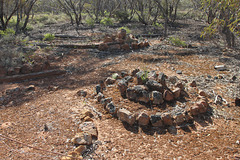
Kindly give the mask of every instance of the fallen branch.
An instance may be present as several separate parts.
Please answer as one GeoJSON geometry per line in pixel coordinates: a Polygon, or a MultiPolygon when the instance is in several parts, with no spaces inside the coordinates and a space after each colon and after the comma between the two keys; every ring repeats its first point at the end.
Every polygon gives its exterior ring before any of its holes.
{"type": "Polygon", "coordinates": [[[89,37],[85,36],[80,36],[66,35],[55,35],[56,39],[57,38],[69,39],[67,38],[75,39],[84,39],[89,37]]]}
{"type": "Polygon", "coordinates": [[[4,77],[0,78],[0,83],[7,82],[21,81],[22,80],[31,79],[44,77],[53,76],[65,74],[67,72],[64,70],[51,70],[47,71],[39,72],[35,73],[31,73],[22,75],[17,75],[4,77]]]}
{"type": "Polygon", "coordinates": [[[134,36],[137,38],[141,37],[145,37],[150,38],[148,37],[152,38],[157,37],[162,37],[164,35],[160,34],[141,34],[134,36]]]}

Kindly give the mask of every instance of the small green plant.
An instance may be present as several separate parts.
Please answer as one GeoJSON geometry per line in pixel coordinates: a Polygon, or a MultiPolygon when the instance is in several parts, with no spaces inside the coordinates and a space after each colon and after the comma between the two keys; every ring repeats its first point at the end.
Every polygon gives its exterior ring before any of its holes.
{"type": "Polygon", "coordinates": [[[1,30],[0,31],[0,36],[2,37],[7,36],[11,36],[15,35],[15,31],[13,29],[9,28],[8,27],[5,31],[1,30]]]}
{"type": "Polygon", "coordinates": [[[53,41],[55,39],[55,35],[50,33],[46,33],[48,34],[45,34],[43,40],[46,41],[53,41]]]}
{"type": "Polygon", "coordinates": [[[141,74],[141,78],[144,84],[145,83],[146,83],[148,79],[148,75],[149,71],[145,70],[144,71],[142,75],[141,74]]]}
{"type": "Polygon", "coordinates": [[[126,33],[129,34],[132,32],[128,27],[122,27],[120,28],[119,29],[119,30],[123,29],[126,30],[126,33]]]}
{"type": "Polygon", "coordinates": [[[112,26],[113,24],[113,20],[110,18],[105,18],[101,20],[100,23],[101,24],[105,26],[112,26]]]}
{"type": "Polygon", "coordinates": [[[113,79],[117,79],[119,75],[117,74],[119,73],[114,73],[112,76],[113,79]]]}
{"type": "Polygon", "coordinates": [[[87,25],[90,27],[94,27],[95,22],[94,19],[90,18],[88,18],[85,20],[87,25]]]}
{"type": "Polygon", "coordinates": [[[163,28],[164,28],[162,24],[157,22],[153,24],[154,27],[163,28]]]}
{"type": "Polygon", "coordinates": [[[177,37],[170,37],[169,40],[171,43],[172,44],[179,47],[186,47],[187,46],[186,42],[181,40],[177,37]]]}

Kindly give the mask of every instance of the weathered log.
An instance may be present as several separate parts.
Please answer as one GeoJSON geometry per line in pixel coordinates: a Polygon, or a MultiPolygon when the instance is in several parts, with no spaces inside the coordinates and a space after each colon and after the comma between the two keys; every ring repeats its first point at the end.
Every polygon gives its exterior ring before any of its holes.
{"type": "Polygon", "coordinates": [[[64,70],[47,70],[49,71],[45,71],[34,73],[25,74],[21,75],[17,75],[4,77],[0,77],[0,83],[7,82],[13,82],[20,81],[28,79],[32,79],[44,77],[55,76],[64,74],[67,72],[64,70]]]}
{"type": "Polygon", "coordinates": [[[60,35],[55,35],[56,38],[69,39],[67,38],[74,39],[85,39],[89,37],[85,36],[80,36],[66,35],[62,35],[58,34],[60,35]]]}

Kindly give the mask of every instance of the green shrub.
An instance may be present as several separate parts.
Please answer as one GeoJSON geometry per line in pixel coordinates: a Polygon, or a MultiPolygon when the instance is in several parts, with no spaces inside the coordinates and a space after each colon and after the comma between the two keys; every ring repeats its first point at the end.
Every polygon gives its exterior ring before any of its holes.
{"type": "Polygon", "coordinates": [[[155,22],[157,23],[153,24],[154,27],[163,28],[164,28],[162,24],[160,23],[155,22]]]}
{"type": "Polygon", "coordinates": [[[92,18],[88,18],[84,21],[86,21],[86,23],[89,27],[93,27],[95,23],[95,22],[92,18]]]}
{"type": "Polygon", "coordinates": [[[127,11],[121,11],[119,10],[114,13],[116,18],[118,18],[116,19],[122,23],[125,22],[127,22],[129,21],[129,15],[127,11]]]}
{"type": "Polygon", "coordinates": [[[122,27],[120,28],[119,29],[119,30],[123,29],[126,30],[126,33],[129,34],[132,32],[128,27],[122,27]]]}
{"type": "Polygon", "coordinates": [[[174,45],[180,47],[186,47],[187,46],[186,42],[181,40],[177,37],[170,37],[169,39],[172,45],[174,45]]]}
{"type": "Polygon", "coordinates": [[[48,34],[45,34],[43,40],[46,41],[53,41],[55,39],[55,35],[50,33],[46,33],[48,34]]]}
{"type": "Polygon", "coordinates": [[[15,31],[13,29],[9,28],[8,28],[4,31],[0,30],[0,33],[1,37],[7,36],[11,36],[15,35],[15,31]]]}
{"type": "Polygon", "coordinates": [[[101,20],[100,23],[101,24],[105,26],[112,26],[113,24],[113,20],[110,18],[105,18],[101,20]]]}
{"type": "Polygon", "coordinates": [[[37,15],[35,19],[37,22],[45,22],[49,19],[49,15],[47,14],[39,14],[41,15],[37,15]]]}

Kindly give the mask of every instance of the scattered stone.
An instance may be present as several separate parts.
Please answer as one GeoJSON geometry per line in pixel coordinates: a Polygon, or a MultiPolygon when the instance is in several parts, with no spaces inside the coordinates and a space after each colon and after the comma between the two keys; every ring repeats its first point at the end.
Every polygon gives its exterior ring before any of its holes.
{"type": "Polygon", "coordinates": [[[227,69],[225,65],[218,65],[213,68],[216,69],[218,71],[226,71],[227,69]]]}
{"type": "Polygon", "coordinates": [[[38,63],[34,63],[32,70],[34,72],[38,72],[42,71],[42,65],[38,63]]]}
{"type": "Polygon", "coordinates": [[[135,115],[134,115],[129,111],[125,109],[122,108],[118,110],[117,115],[120,120],[124,122],[126,122],[130,125],[133,125],[134,124],[136,119],[135,115]]]}
{"type": "Polygon", "coordinates": [[[238,98],[236,98],[235,101],[235,106],[240,106],[240,99],[238,98]]]}
{"type": "Polygon", "coordinates": [[[207,97],[207,94],[202,90],[200,90],[199,93],[200,96],[207,97]]]}
{"type": "Polygon", "coordinates": [[[189,115],[187,111],[184,113],[185,121],[188,122],[189,122],[193,120],[193,117],[189,115]]]}
{"type": "Polygon", "coordinates": [[[190,111],[191,115],[195,116],[199,114],[199,107],[196,105],[190,107],[190,111]]]}
{"type": "Polygon", "coordinates": [[[181,70],[177,70],[176,73],[178,74],[182,74],[182,71],[181,70]]]}
{"type": "Polygon", "coordinates": [[[170,113],[163,113],[162,116],[163,123],[168,126],[174,125],[173,124],[173,122],[172,117],[170,113]]]}
{"type": "Polygon", "coordinates": [[[183,113],[177,113],[174,117],[175,121],[177,125],[181,125],[183,122],[184,124],[185,118],[183,113]]]}
{"type": "Polygon", "coordinates": [[[6,95],[11,95],[9,96],[13,95],[17,95],[22,91],[21,88],[17,87],[13,89],[8,89],[5,91],[6,95]]]}
{"type": "Polygon", "coordinates": [[[108,50],[109,46],[105,43],[101,43],[98,48],[100,51],[104,51],[108,50]]]}
{"type": "Polygon", "coordinates": [[[108,36],[105,36],[103,43],[108,43],[113,42],[113,41],[112,37],[108,36]]]}
{"type": "Polygon", "coordinates": [[[107,104],[106,109],[110,114],[115,115],[117,113],[117,109],[115,105],[114,106],[113,102],[111,102],[107,104]]]}
{"type": "Polygon", "coordinates": [[[85,153],[87,149],[87,146],[85,145],[81,145],[79,146],[73,151],[81,155],[83,155],[84,151],[85,153]]]}
{"type": "Polygon", "coordinates": [[[94,137],[97,138],[98,134],[97,128],[96,127],[94,123],[92,122],[85,122],[81,124],[80,123],[79,129],[84,132],[88,132],[90,134],[94,137]]]}
{"type": "Polygon", "coordinates": [[[99,92],[96,97],[97,101],[99,102],[106,97],[100,92],[99,92]]]}
{"type": "Polygon", "coordinates": [[[130,100],[136,100],[137,96],[137,94],[136,94],[134,89],[132,88],[127,88],[126,93],[126,97],[130,100]]]}
{"type": "Polygon", "coordinates": [[[57,91],[59,88],[59,86],[55,86],[52,85],[48,86],[48,90],[51,91],[57,91]]]}
{"type": "Polygon", "coordinates": [[[132,77],[136,76],[136,74],[141,70],[137,69],[135,69],[131,72],[131,76],[134,76],[132,77]]]}
{"type": "Polygon", "coordinates": [[[145,90],[144,90],[139,94],[137,94],[137,101],[147,103],[150,101],[149,93],[145,90]]]}
{"type": "Polygon", "coordinates": [[[92,144],[92,135],[87,132],[80,132],[79,134],[78,132],[72,140],[71,139],[72,143],[74,143],[76,145],[88,145],[92,144]]]}
{"type": "Polygon", "coordinates": [[[140,71],[136,73],[137,80],[137,84],[140,85],[141,85],[147,82],[148,80],[148,72],[146,71],[140,71]]]}
{"type": "Polygon", "coordinates": [[[169,126],[168,128],[168,132],[172,134],[177,135],[177,128],[174,126],[169,126]]]}
{"type": "Polygon", "coordinates": [[[86,97],[87,96],[87,92],[83,90],[81,90],[77,92],[78,97],[79,96],[86,97]]]}
{"type": "Polygon", "coordinates": [[[132,43],[131,46],[132,49],[135,50],[139,49],[139,47],[137,43],[132,43]]]}
{"type": "Polygon", "coordinates": [[[162,120],[161,115],[151,115],[150,118],[151,123],[153,127],[162,127],[163,125],[163,124],[162,120]]]}
{"type": "Polygon", "coordinates": [[[137,118],[138,124],[142,126],[147,126],[149,124],[150,118],[147,113],[143,112],[139,114],[137,118]]]}
{"type": "Polygon", "coordinates": [[[42,70],[46,70],[50,69],[51,66],[49,62],[47,61],[45,61],[42,66],[42,70]]]}
{"type": "Polygon", "coordinates": [[[174,96],[174,98],[179,98],[181,95],[181,89],[179,88],[177,88],[172,91],[174,96]]]}
{"type": "Polygon", "coordinates": [[[163,98],[167,101],[171,101],[175,99],[174,98],[173,92],[172,94],[169,90],[165,90],[163,94],[163,98]]]}
{"type": "Polygon", "coordinates": [[[96,85],[96,92],[97,94],[101,92],[102,92],[103,89],[102,89],[100,85],[96,85]]]}
{"type": "Polygon", "coordinates": [[[152,79],[153,80],[157,79],[157,75],[156,71],[150,71],[148,74],[148,79],[152,79]]]}
{"type": "Polygon", "coordinates": [[[30,65],[26,64],[25,64],[21,67],[20,72],[20,73],[25,74],[31,73],[32,69],[32,67],[30,65]]]}
{"type": "Polygon", "coordinates": [[[120,80],[118,83],[118,88],[122,96],[125,96],[126,95],[126,91],[128,88],[127,81],[123,80],[120,80]]]}
{"type": "Polygon", "coordinates": [[[89,121],[93,122],[93,119],[88,116],[87,116],[82,120],[85,122],[89,122],[89,121]]]}
{"type": "Polygon", "coordinates": [[[81,110],[81,114],[83,118],[88,117],[93,118],[91,117],[95,117],[94,116],[90,110],[85,110],[85,108],[82,112],[81,110]]]}
{"type": "Polygon", "coordinates": [[[101,99],[100,103],[101,101],[101,103],[104,107],[105,108],[107,104],[111,102],[112,100],[112,98],[104,98],[102,99],[101,99]]]}
{"type": "Polygon", "coordinates": [[[158,105],[162,104],[164,102],[162,93],[158,91],[152,91],[151,96],[151,97],[153,104],[158,105]]]}
{"type": "Polygon", "coordinates": [[[196,87],[197,85],[196,81],[192,81],[190,84],[191,87],[196,87]]]}
{"type": "Polygon", "coordinates": [[[205,113],[207,111],[207,107],[206,107],[202,104],[204,103],[198,102],[197,101],[196,106],[198,106],[198,109],[199,113],[205,113]]]}
{"type": "Polygon", "coordinates": [[[108,85],[114,84],[116,81],[116,79],[109,77],[105,80],[105,84],[108,85]]]}
{"type": "Polygon", "coordinates": [[[152,79],[148,80],[146,83],[146,85],[150,90],[154,91],[158,91],[162,93],[163,93],[164,89],[163,85],[154,80],[150,80],[152,79]]]}
{"type": "Polygon", "coordinates": [[[170,76],[169,78],[168,76],[168,81],[173,84],[176,84],[178,81],[179,80],[177,76],[170,76]]]}
{"type": "Polygon", "coordinates": [[[29,85],[28,88],[27,86],[25,90],[28,91],[35,91],[35,89],[36,89],[34,85],[29,85]]]}
{"type": "Polygon", "coordinates": [[[184,90],[184,84],[183,86],[182,82],[178,81],[175,85],[176,88],[181,88],[179,89],[184,90]]]}
{"type": "Polygon", "coordinates": [[[127,76],[122,79],[124,80],[128,83],[133,81],[133,77],[131,76],[127,76]]]}
{"type": "Polygon", "coordinates": [[[163,86],[166,86],[166,81],[167,77],[164,73],[160,72],[162,73],[159,73],[158,80],[163,86]]]}
{"type": "Polygon", "coordinates": [[[120,47],[125,51],[130,51],[130,46],[126,43],[125,43],[120,47]]]}
{"type": "Polygon", "coordinates": [[[237,78],[235,75],[230,79],[233,81],[235,81],[237,78]]]}
{"type": "Polygon", "coordinates": [[[128,74],[126,71],[125,71],[121,71],[121,77],[123,78],[129,75],[128,74]]]}

